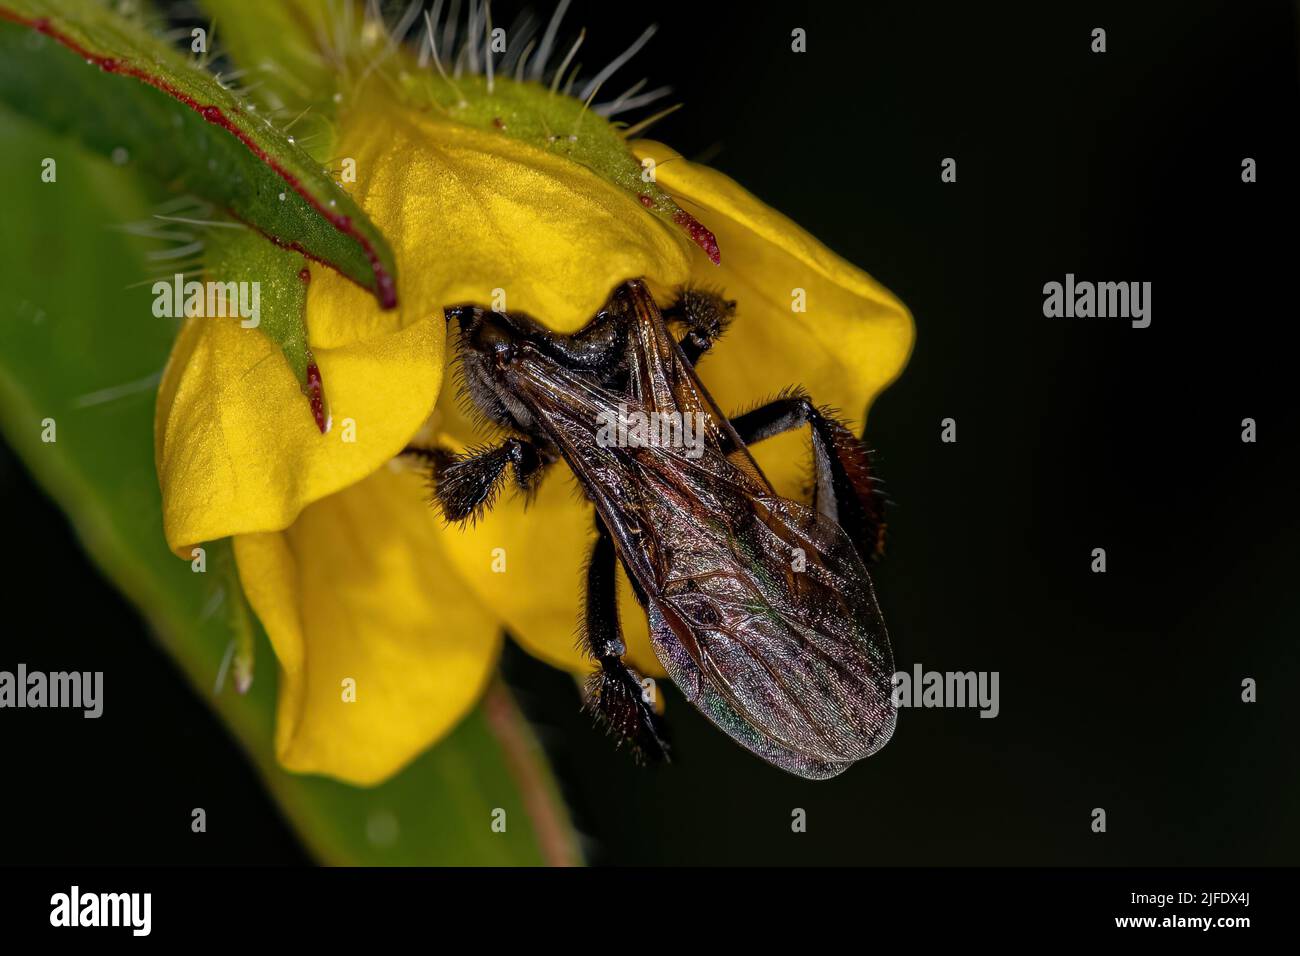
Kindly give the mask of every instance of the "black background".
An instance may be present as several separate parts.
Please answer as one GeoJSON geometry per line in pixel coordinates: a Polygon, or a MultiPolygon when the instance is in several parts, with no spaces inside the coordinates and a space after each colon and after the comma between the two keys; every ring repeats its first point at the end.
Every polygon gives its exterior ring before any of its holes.
{"type": "MultiPolygon", "coordinates": [[[[672,83],[686,107],[655,128],[653,136],[726,172],[893,289],[915,314],[919,341],[907,371],[873,408],[868,431],[895,502],[888,558],[875,575],[899,667],[1001,672],[1001,716],[981,721],[974,710],[905,710],[892,744],[836,781],[812,785],[768,768],[733,745],[674,695],[667,701],[679,758],[670,768],[636,769],[578,714],[571,679],[512,651],[505,672],[544,738],[594,862],[966,864],[1300,863],[1294,693],[1299,682],[1293,371],[1298,56],[1294,8],[1282,3],[1046,4],[994,11],[977,4],[728,5],[697,2],[639,6],[576,2],[566,22],[590,28],[584,59],[597,64],[617,54],[653,17],[662,30],[619,79],[672,83]],[[1153,324],[1042,317],[1042,285],[1070,272],[1082,279],[1153,282],[1153,324]],[[808,810],[808,833],[790,833],[791,807],[808,810]],[[958,183],[940,183],[942,158],[958,159],[958,183]],[[1090,832],[1091,808],[1107,808],[1108,833],[1090,832]],[[1242,678],[1259,681],[1259,703],[1240,702],[1242,678]],[[1108,53],[1090,53],[1090,30],[1107,29],[1108,53]],[[957,419],[958,443],[939,442],[942,418],[957,419]],[[1092,548],[1107,549],[1108,573],[1090,573],[1092,548]],[[1258,160],[1259,183],[1241,183],[1241,160],[1258,160]],[[1240,442],[1242,418],[1258,420],[1258,443],[1240,442]],[[792,28],[807,29],[808,53],[790,52],[792,28]]],[[[5,570],[6,661],[111,672],[114,702],[89,736],[79,714],[10,712],[5,718],[0,799],[7,824],[0,862],[300,862],[308,859],[231,739],[151,640],[145,626],[83,558],[71,530],[6,449],[0,459],[7,554],[24,556],[5,570]],[[189,839],[188,814],[195,794],[241,824],[201,843],[189,839]]],[[[517,5],[497,3],[493,18],[507,25],[517,5]]]]}

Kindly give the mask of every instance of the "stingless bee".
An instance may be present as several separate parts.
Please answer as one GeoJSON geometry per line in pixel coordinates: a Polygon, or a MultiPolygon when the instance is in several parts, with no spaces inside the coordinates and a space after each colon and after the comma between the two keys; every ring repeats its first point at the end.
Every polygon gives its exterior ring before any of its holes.
{"type": "Polygon", "coordinates": [[[812,780],[831,777],[885,745],[895,728],[890,643],[864,562],[878,554],[884,530],[866,448],[845,426],[796,391],[730,420],[722,414],[696,374],[696,365],[728,325],[736,305],[712,293],[687,288],[662,312],[640,279],[617,288],[604,308],[582,329],[568,336],[554,333],[527,317],[468,306],[446,310],[458,331],[457,354],[465,394],[487,419],[512,433],[495,447],[458,456],[439,450],[407,449],[429,461],[436,500],[448,521],[465,522],[491,503],[512,470],[515,486],[528,494],[549,464],[565,460],[595,507],[597,536],[587,573],[583,641],[598,666],[587,682],[587,705],[610,730],[650,759],[668,755],[661,720],[643,694],[640,677],[626,662],[616,603],[616,560],[621,560],[648,620],[652,645],[666,672],[690,702],[740,744],[778,767],[812,780]],[[815,476],[812,508],[776,495],[747,446],[805,424],[811,428],[815,476]],[[699,423],[699,442],[610,442],[608,422],[631,415],[699,423]]]}

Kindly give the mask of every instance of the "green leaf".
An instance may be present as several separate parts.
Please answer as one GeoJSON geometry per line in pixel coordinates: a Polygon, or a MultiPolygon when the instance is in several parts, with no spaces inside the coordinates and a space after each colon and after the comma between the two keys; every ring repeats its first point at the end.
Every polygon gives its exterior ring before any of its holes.
{"type": "Polygon", "coordinates": [[[0,241],[0,428],[40,482],[70,516],[86,548],[105,573],[139,607],[167,651],[236,735],[308,847],[324,862],[364,864],[529,864],[574,859],[573,838],[562,806],[530,735],[499,685],[456,731],[391,780],[372,790],[285,772],[275,762],[272,746],[276,697],[273,652],[256,622],[241,616],[217,553],[208,553],[205,574],[170,554],[163,539],[160,496],[153,464],[154,393],[176,329],[171,321],[153,317],[150,267],[147,255],[158,243],[120,228],[147,218],[165,193],[131,170],[91,157],[80,148],[0,108],[0,176],[7,185],[5,226],[0,241]],[[213,688],[232,643],[251,626],[259,668],[247,693],[240,696],[229,678],[216,694],[213,688]],[[507,833],[491,832],[491,813],[497,807],[507,810],[507,833]],[[55,182],[41,180],[44,158],[58,161],[55,182]],[[41,440],[52,420],[54,442],[41,440]]]}
{"type": "Polygon", "coordinates": [[[94,151],[139,168],[162,183],[204,197],[287,246],[325,262],[373,292],[385,309],[396,305],[395,263],[390,247],[366,216],[311,156],[256,111],[256,106],[219,85],[214,77],[134,23],[116,15],[94,0],[0,0],[0,101],[56,131],[73,134],[94,151]]]}

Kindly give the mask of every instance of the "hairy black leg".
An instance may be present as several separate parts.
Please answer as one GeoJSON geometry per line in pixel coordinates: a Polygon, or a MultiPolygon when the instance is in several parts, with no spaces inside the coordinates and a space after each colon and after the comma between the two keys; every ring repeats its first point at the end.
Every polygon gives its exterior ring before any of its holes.
{"type": "Polygon", "coordinates": [[[679,292],[675,301],[661,312],[666,320],[678,322],[685,327],[685,332],[679,344],[691,365],[697,364],[702,355],[709,350],[717,339],[722,335],[735,312],[736,302],[724,298],[719,294],[695,287],[684,287],[679,292]]]}
{"type": "Polygon", "coordinates": [[[731,420],[739,437],[748,445],[807,424],[811,426],[815,477],[813,504],[819,511],[837,522],[858,548],[864,560],[871,561],[883,551],[885,527],[882,497],[873,474],[866,446],[832,415],[816,407],[806,394],[794,393],[777,399],[731,420]]]}
{"type": "Polygon", "coordinates": [[[645,695],[639,675],[622,659],[626,649],[622,636],[617,607],[617,556],[613,540],[598,520],[598,535],[587,570],[586,604],[582,629],[585,644],[600,667],[587,678],[584,707],[621,742],[628,742],[639,760],[652,761],[668,758],[668,747],[661,721],[645,695]]]}
{"type": "Polygon", "coordinates": [[[476,518],[491,506],[501,488],[507,466],[512,467],[516,486],[527,494],[534,490],[548,461],[534,444],[524,439],[512,437],[494,447],[473,450],[463,455],[457,455],[444,449],[407,448],[404,453],[422,458],[428,463],[435,490],[434,495],[448,521],[461,522],[476,518]]]}

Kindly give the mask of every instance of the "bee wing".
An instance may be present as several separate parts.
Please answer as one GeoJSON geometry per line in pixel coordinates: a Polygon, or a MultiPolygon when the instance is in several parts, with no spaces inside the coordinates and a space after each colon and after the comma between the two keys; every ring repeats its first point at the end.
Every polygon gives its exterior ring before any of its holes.
{"type": "Polygon", "coordinates": [[[672,630],[655,603],[648,607],[649,626],[656,652],[668,675],[692,704],[718,727],[747,749],[768,762],[787,771],[809,779],[826,779],[837,775],[851,765],[852,761],[824,761],[778,744],[737,711],[708,681],[702,678],[699,668],[680,643],[672,637],[672,630]]]}
{"type": "MultiPolygon", "coordinates": [[[[752,497],[744,486],[721,478],[717,464],[698,467],[643,468],[638,479],[654,513],[650,553],[657,555],[658,580],[647,590],[652,642],[665,669],[694,705],[743,745],[779,765],[807,776],[829,775],[881,748],[893,733],[896,716],[891,694],[893,663],[888,636],[867,572],[855,548],[837,524],[805,506],[773,496],[752,497]]],[[[637,561],[626,561],[635,575],[637,561]]]]}
{"type": "MultiPolygon", "coordinates": [[[[629,291],[634,309],[631,391],[648,409],[705,413],[711,441],[695,461],[676,449],[636,462],[643,511],[652,514],[652,551],[658,587],[648,590],[652,641],[663,665],[692,703],[745,746],[786,769],[809,776],[828,776],[879,749],[891,736],[897,719],[891,696],[893,664],[888,636],[867,571],[855,547],[836,523],[810,508],[777,497],[731,426],[674,343],[645,289],[635,283],[629,291]]],[[[636,562],[624,559],[635,576],[636,562]]]]}

